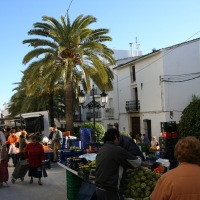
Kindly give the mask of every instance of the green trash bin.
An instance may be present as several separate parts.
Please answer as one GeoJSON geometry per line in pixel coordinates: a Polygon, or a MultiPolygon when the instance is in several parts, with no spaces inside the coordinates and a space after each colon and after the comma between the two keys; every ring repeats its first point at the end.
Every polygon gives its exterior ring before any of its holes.
{"type": "Polygon", "coordinates": [[[66,182],[67,188],[67,200],[78,200],[79,192],[81,185],[83,181],[83,180],[76,175],[71,172],[67,170],[66,171],[66,176],[67,184],[66,182]]]}

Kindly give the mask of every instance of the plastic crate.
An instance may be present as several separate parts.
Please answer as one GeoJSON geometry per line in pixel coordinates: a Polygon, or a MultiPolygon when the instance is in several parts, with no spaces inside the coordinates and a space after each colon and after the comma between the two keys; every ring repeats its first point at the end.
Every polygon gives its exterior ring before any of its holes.
{"type": "Polygon", "coordinates": [[[86,149],[87,147],[87,143],[92,142],[91,130],[87,128],[84,128],[80,129],[80,135],[81,143],[81,147],[82,149],[86,149]]]}
{"type": "Polygon", "coordinates": [[[79,142],[82,140],[78,139],[73,139],[72,142],[72,146],[77,147],[79,147],[79,142]]]}
{"type": "Polygon", "coordinates": [[[168,122],[161,122],[161,131],[164,132],[172,132],[177,131],[176,121],[170,121],[168,122]]]}

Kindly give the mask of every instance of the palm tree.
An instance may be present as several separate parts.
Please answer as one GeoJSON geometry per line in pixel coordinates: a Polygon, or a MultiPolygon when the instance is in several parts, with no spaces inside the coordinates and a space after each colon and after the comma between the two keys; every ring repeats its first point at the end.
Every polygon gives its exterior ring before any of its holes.
{"type": "Polygon", "coordinates": [[[54,124],[54,118],[55,118],[59,119],[64,118],[65,114],[64,110],[64,93],[62,87],[58,92],[58,90],[54,93],[42,93],[41,95],[37,95],[27,96],[25,87],[23,86],[22,82],[20,83],[16,83],[16,84],[20,85],[12,90],[17,92],[13,93],[15,94],[11,97],[10,103],[8,109],[11,117],[12,116],[13,117],[22,113],[34,112],[44,110],[49,110],[49,118],[50,124],[54,124]]]}
{"type": "MultiPolygon", "coordinates": [[[[34,29],[28,31],[29,35],[35,35],[38,37],[22,41],[24,44],[28,44],[35,48],[26,54],[23,60],[23,64],[26,64],[32,60],[35,60],[29,65],[28,69],[30,69],[28,77],[37,77],[43,77],[43,83],[51,77],[55,84],[62,76],[64,81],[65,91],[65,105],[66,107],[65,114],[67,130],[73,131],[73,91],[77,91],[76,75],[80,73],[82,74],[84,89],[88,91],[91,89],[90,82],[90,78],[92,78],[98,87],[104,88],[108,91],[113,88],[110,80],[114,77],[113,76],[107,65],[109,62],[112,66],[115,62],[113,55],[113,51],[107,47],[104,43],[112,40],[112,38],[107,35],[109,31],[108,29],[92,29],[88,27],[93,23],[96,22],[96,18],[90,15],[85,16],[81,15],[76,18],[72,24],[67,14],[67,20],[61,15],[61,22],[57,21],[55,18],[44,16],[42,18],[44,22],[39,22],[34,24],[34,29]]],[[[33,81],[33,78],[31,78],[32,80],[30,85],[29,92],[34,91],[34,82],[38,82],[37,78],[33,81]]],[[[50,92],[53,88],[49,87],[50,92]]]]}

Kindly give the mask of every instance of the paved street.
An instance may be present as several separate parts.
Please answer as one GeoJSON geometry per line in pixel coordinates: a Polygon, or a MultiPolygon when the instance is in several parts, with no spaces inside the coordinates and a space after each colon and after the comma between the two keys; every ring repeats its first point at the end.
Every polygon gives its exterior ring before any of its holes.
{"type": "Polygon", "coordinates": [[[66,200],[67,195],[66,194],[66,170],[61,167],[56,163],[52,163],[51,165],[51,169],[47,169],[48,177],[46,178],[42,178],[43,185],[41,186],[38,185],[38,179],[34,179],[34,180],[33,184],[28,183],[30,179],[26,173],[25,179],[22,183],[21,180],[16,180],[15,184],[11,183],[11,178],[14,167],[9,167],[9,177],[8,186],[6,186],[5,182],[4,184],[0,189],[0,199],[12,200],[16,199],[25,200],[42,200],[40,199],[53,200],[57,199],[62,200],[66,200]]]}

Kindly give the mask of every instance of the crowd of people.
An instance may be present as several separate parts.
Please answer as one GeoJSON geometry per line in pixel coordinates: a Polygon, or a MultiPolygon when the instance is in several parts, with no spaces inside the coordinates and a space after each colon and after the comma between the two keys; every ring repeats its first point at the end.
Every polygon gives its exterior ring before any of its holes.
{"type": "MultiPolygon", "coordinates": [[[[1,166],[3,162],[4,163],[6,167],[16,167],[19,161],[26,160],[29,167],[28,172],[29,170],[28,175],[30,178],[30,183],[33,183],[33,178],[38,178],[38,184],[42,186],[41,176],[42,178],[42,165],[45,161],[45,155],[44,151],[43,146],[40,142],[41,138],[39,137],[37,133],[35,134],[30,138],[27,137],[27,133],[25,129],[23,130],[8,127],[8,128],[5,129],[1,128],[0,131],[0,150],[2,150],[5,146],[8,156],[8,160],[4,160],[0,155],[1,166]],[[10,159],[11,157],[12,161],[12,165],[8,165],[10,159]]],[[[4,182],[8,181],[8,176],[1,180],[1,175],[0,178],[0,182],[4,182]]]]}
{"type": "Polygon", "coordinates": [[[152,136],[150,141],[149,138],[146,134],[136,133],[136,134],[131,132],[130,135],[132,139],[133,139],[136,144],[144,143],[151,146],[151,147],[155,147],[159,146],[159,142],[156,137],[157,136],[152,136]]]}
{"type": "MultiPolygon", "coordinates": [[[[142,165],[142,162],[145,161],[145,157],[138,144],[145,143],[152,147],[156,147],[159,146],[159,142],[155,136],[153,136],[150,141],[145,134],[130,135],[133,137],[122,135],[116,128],[111,128],[106,131],[103,139],[104,145],[99,150],[96,157],[96,178],[95,182],[96,188],[96,194],[97,200],[106,200],[108,199],[123,200],[123,187],[126,174],[126,169],[136,168],[142,165]]],[[[164,200],[200,199],[200,180],[198,174],[200,174],[200,140],[192,136],[188,136],[179,140],[175,147],[174,155],[179,163],[178,167],[168,170],[160,163],[154,163],[154,172],[163,174],[159,179],[150,197],[151,200],[163,199],[164,200]]],[[[0,149],[5,149],[6,147],[9,155],[8,159],[11,158],[14,168],[20,160],[27,160],[29,166],[28,175],[30,178],[30,183],[31,185],[36,177],[38,180],[38,184],[42,186],[42,166],[45,160],[45,155],[41,139],[37,134],[28,139],[26,130],[17,130],[8,128],[6,129],[0,129],[0,149]]],[[[55,126],[49,127],[49,134],[48,139],[52,141],[53,157],[52,161],[56,162],[58,161],[57,154],[58,149],[60,149],[62,144],[62,132],[55,126]]],[[[5,155],[1,154],[1,162],[6,165],[7,160],[5,155]]]]}
{"type": "MultiPolygon", "coordinates": [[[[18,162],[22,160],[26,160],[29,166],[28,175],[30,178],[30,184],[33,183],[33,178],[38,178],[38,184],[42,186],[42,180],[41,182],[43,167],[43,165],[47,156],[52,162],[56,162],[58,161],[57,154],[58,149],[60,149],[63,141],[62,132],[55,126],[57,125],[51,125],[53,126],[49,128],[49,133],[48,140],[52,141],[51,146],[52,144],[53,155],[50,159],[49,154],[45,155],[41,137],[40,138],[40,133],[30,133],[28,137],[28,135],[25,129],[21,130],[18,128],[9,128],[11,127],[4,128],[0,127],[0,161],[3,163],[1,155],[2,150],[5,146],[8,156],[8,160],[5,161],[6,165],[4,166],[8,167],[12,167],[16,168],[18,162]]],[[[0,182],[1,184],[1,179],[0,182]]]]}

